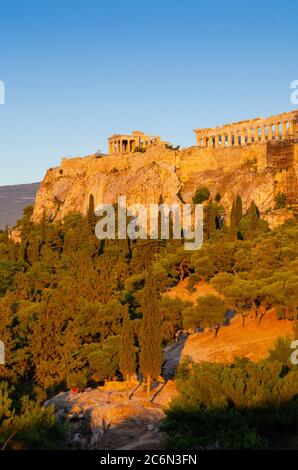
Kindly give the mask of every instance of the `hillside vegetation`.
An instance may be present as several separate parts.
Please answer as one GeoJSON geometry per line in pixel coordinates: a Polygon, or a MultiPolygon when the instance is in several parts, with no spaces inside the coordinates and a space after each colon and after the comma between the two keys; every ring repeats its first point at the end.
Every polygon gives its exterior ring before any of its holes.
{"type": "MultiPolygon", "coordinates": [[[[293,218],[271,232],[253,203],[247,212],[243,214],[240,197],[234,202],[229,225],[220,218],[220,202],[210,200],[205,202],[205,243],[201,250],[190,252],[184,250],[183,241],[141,240],[99,241],[95,236],[94,202],[91,196],[87,216],[71,213],[61,222],[52,222],[43,218],[39,224],[32,223],[32,208],[28,207],[18,225],[22,242],[17,243],[10,239],[7,231],[0,233],[0,338],[6,348],[6,365],[0,367],[1,386],[0,399],[0,443],[11,448],[25,448],[56,447],[63,444],[63,430],[55,418],[51,408],[44,409],[40,406],[47,398],[73,387],[81,391],[88,386],[96,386],[108,379],[129,381],[137,373],[142,375],[149,395],[152,386],[159,377],[162,366],[162,348],[174,340],[179,330],[211,329],[216,342],[221,336],[227,310],[233,310],[240,316],[244,331],[248,325],[247,318],[253,313],[259,325],[274,312],[278,320],[290,320],[293,324],[297,317],[298,271],[297,249],[298,223],[293,218]],[[220,295],[209,294],[198,298],[194,304],[180,299],[162,295],[187,277],[188,290],[193,291],[197,282],[208,282],[220,295]]],[[[288,387],[288,400],[292,400],[298,390],[288,387]]],[[[280,370],[273,372],[280,376],[280,370]]]]}

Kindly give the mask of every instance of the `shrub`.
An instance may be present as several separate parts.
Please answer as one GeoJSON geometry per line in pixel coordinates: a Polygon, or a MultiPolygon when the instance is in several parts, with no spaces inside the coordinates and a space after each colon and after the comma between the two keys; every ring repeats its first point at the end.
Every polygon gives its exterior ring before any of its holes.
{"type": "Polygon", "coordinates": [[[80,390],[82,390],[86,387],[87,383],[87,374],[85,370],[78,370],[80,371],[76,371],[70,372],[67,376],[67,380],[66,378],[68,388],[71,388],[76,387],[80,390]]]}
{"type": "Polygon", "coordinates": [[[221,199],[222,196],[221,195],[219,192],[217,192],[214,199],[215,199],[216,202],[219,203],[221,199]]]}
{"type": "Polygon", "coordinates": [[[197,189],[192,199],[193,203],[196,204],[200,204],[209,199],[210,195],[210,192],[208,188],[204,187],[201,187],[197,189]]]}
{"type": "Polygon", "coordinates": [[[146,147],[142,147],[136,146],[134,150],[134,153],[145,153],[146,151],[146,147]]]}
{"type": "Polygon", "coordinates": [[[271,357],[256,364],[247,359],[238,359],[232,364],[220,364],[203,362],[196,364],[188,360],[182,363],[176,374],[176,381],[179,394],[178,398],[172,402],[166,413],[166,419],[162,427],[169,433],[168,448],[177,449],[219,448],[224,449],[251,449],[271,447],[275,447],[281,435],[291,435],[297,433],[297,421],[298,403],[297,399],[298,387],[297,380],[298,372],[295,367],[289,368],[284,363],[288,358],[287,342],[279,341],[275,352],[271,352],[271,357]]]}
{"type": "Polygon", "coordinates": [[[278,192],[274,199],[275,199],[275,208],[278,209],[284,208],[286,206],[287,198],[285,194],[280,192],[278,192]]]}

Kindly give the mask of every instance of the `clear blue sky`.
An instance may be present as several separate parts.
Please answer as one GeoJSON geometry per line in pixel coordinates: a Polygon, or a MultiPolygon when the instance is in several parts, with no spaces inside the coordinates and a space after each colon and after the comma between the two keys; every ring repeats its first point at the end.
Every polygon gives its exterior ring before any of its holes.
{"type": "Polygon", "coordinates": [[[297,45],[298,41],[298,0],[244,1],[150,0],[5,0],[0,4],[0,79],[6,83],[6,105],[0,105],[0,185],[30,182],[41,180],[47,168],[58,165],[62,156],[86,155],[99,149],[106,150],[106,137],[115,132],[129,132],[136,129],[161,136],[172,143],[186,146],[195,144],[193,128],[213,126],[232,121],[273,114],[293,109],[290,99],[290,83],[298,77],[297,45]]]}

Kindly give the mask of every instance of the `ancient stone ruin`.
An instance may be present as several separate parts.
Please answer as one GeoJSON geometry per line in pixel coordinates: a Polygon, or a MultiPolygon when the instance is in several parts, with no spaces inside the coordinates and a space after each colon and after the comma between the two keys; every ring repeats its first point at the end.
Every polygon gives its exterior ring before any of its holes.
{"type": "Polygon", "coordinates": [[[237,122],[213,128],[201,129],[194,129],[198,147],[212,147],[219,148],[245,146],[253,143],[266,142],[272,141],[277,142],[296,139],[298,138],[298,111],[291,112],[265,118],[259,118],[237,122]]]}
{"type": "Polygon", "coordinates": [[[114,134],[108,139],[108,143],[109,155],[115,155],[128,154],[135,151],[144,149],[149,146],[155,144],[160,143],[161,141],[159,136],[152,136],[146,135],[140,131],[133,131],[131,135],[129,134],[114,134]]]}
{"type": "Polygon", "coordinates": [[[253,200],[272,227],[283,222],[282,217],[290,216],[291,212],[286,209],[284,215],[274,215],[275,198],[278,193],[282,193],[286,196],[287,204],[298,205],[298,110],[264,119],[259,118],[226,125],[212,129],[196,130],[197,144],[186,148],[175,148],[160,139],[138,131],[128,134],[114,134],[109,139],[109,155],[99,159],[97,154],[73,158],[64,158],[58,167],[49,169],[39,189],[35,202],[33,220],[38,221],[42,220],[44,214],[56,220],[62,220],[69,213],[75,211],[86,213],[89,203],[90,193],[94,196],[95,206],[102,203],[116,203],[119,195],[126,194],[127,204],[140,203],[159,203],[161,196],[164,202],[172,203],[191,202],[195,190],[202,186],[208,187],[214,196],[218,191],[222,196],[221,201],[227,212],[230,211],[234,198],[239,194],[242,198],[244,210],[248,208],[253,200]]]}

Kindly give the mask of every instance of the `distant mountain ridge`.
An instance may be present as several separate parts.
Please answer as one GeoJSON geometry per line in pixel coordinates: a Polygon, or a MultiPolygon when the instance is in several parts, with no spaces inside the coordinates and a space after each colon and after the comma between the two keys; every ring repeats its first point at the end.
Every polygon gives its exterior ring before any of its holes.
{"type": "Polygon", "coordinates": [[[7,225],[10,227],[14,227],[18,219],[22,216],[23,210],[26,206],[34,204],[36,194],[40,184],[39,182],[37,183],[25,184],[5,186],[0,186],[0,230],[3,230],[7,225]]]}

